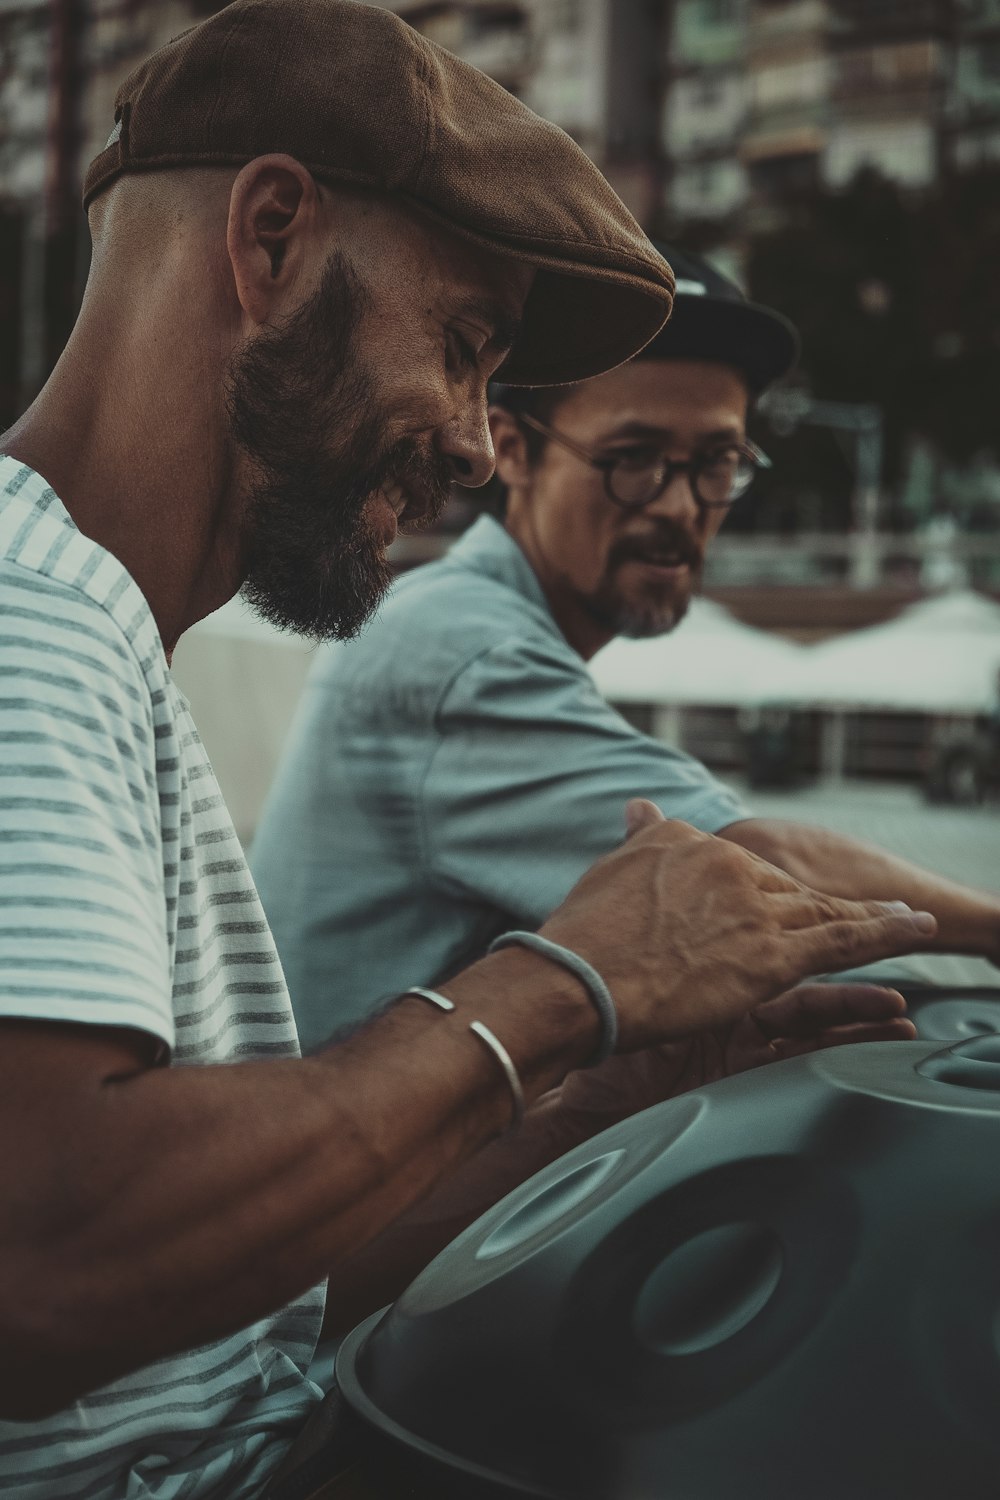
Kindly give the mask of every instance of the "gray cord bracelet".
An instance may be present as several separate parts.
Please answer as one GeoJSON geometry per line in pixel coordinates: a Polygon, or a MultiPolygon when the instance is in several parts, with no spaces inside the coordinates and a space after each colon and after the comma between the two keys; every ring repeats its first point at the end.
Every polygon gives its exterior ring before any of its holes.
{"type": "MultiPolygon", "coordinates": [[[[519,1127],[523,1120],[525,1112],[525,1100],[522,1085],[514,1063],[507,1050],[491,1030],[481,1022],[476,1020],[469,1023],[469,1029],[487,1048],[502,1070],[512,1096],[512,1118],[509,1129],[513,1130],[519,1127]]],[[[399,995],[400,999],[412,996],[424,999],[443,1012],[454,1012],[456,1008],[454,1002],[437,992],[423,987],[412,987],[399,995]]]]}
{"type": "Polygon", "coordinates": [[[601,1020],[602,1036],[597,1051],[588,1066],[594,1066],[613,1054],[617,1047],[618,1028],[616,1007],[610,991],[599,973],[580,955],[533,932],[516,930],[502,934],[490,946],[488,951],[492,953],[508,946],[518,945],[537,952],[570,970],[585,986],[601,1020]]]}

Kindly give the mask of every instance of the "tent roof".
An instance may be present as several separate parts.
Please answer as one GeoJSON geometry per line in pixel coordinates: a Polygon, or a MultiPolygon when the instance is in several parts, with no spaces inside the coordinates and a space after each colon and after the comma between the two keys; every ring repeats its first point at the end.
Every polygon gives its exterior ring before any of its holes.
{"type": "Polygon", "coordinates": [[[590,669],[600,690],[613,701],[663,704],[748,705],[787,700],[787,686],[799,680],[798,662],[805,648],[743,624],[717,603],[697,598],[676,632],[645,640],[616,639],[595,656],[590,669]]]}
{"type": "Polygon", "coordinates": [[[997,702],[1000,663],[1000,606],[973,592],[959,591],[913,605],[885,624],[849,633],[811,648],[801,660],[801,675],[794,692],[800,702],[818,705],[879,708],[890,710],[935,713],[987,713],[997,702]]]}

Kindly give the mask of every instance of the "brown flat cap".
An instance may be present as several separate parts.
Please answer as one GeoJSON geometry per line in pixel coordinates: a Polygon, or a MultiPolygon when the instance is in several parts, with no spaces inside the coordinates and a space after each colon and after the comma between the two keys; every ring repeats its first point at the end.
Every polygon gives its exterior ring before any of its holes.
{"type": "Polygon", "coordinates": [[[238,0],[158,51],[130,74],[116,94],[115,126],[107,147],[92,161],[84,185],[84,206],[123,173],[211,165],[241,165],[268,152],[288,153],[327,183],[369,187],[396,195],[451,230],[496,253],[532,263],[540,268],[525,311],[522,335],[503,369],[508,384],[554,384],[582,379],[626,361],[653,337],[670,314],[674,275],[593,164],[564,132],[535,115],[495,82],[416,32],[388,10],[350,0],[238,0]]]}

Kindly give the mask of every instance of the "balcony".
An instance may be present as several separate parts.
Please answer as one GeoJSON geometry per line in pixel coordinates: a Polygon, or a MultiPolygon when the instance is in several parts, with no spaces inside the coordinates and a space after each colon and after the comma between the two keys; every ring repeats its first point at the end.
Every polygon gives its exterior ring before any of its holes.
{"type": "Polygon", "coordinates": [[[940,44],[932,39],[893,44],[885,44],[852,50],[838,54],[834,67],[831,93],[834,98],[841,101],[870,98],[873,93],[912,96],[931,98],[944,83],[945,61],[940,44]]]}
{"type": "Polygon", "coordinates": [[[785,120],[774,120],[750,128],[740,145],[740,158],[748,167],[756,167],[771,161],[789,160],[795,158],[819,158],[827,143],[827,129],[819,123],[789,118],[785,120]]]}
{"type": "Polygon", "coordinates": [[[749,29],[751,45],[764,48],[794,37],[823,34],[828,26],[830,17],[828,0],[783,0],[779,3],[756,0],[751,9],[749,29]]]}

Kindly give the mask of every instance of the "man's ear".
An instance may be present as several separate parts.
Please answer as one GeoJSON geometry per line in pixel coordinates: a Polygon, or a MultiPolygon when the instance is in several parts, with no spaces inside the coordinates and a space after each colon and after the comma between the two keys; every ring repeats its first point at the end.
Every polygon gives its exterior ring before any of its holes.
{"type": "Polygon", "coordinates": [[[530,480],[531,470],[524,433],[511,412],[502,406],[491,405],[488,412],[490,428],[495,456],[496,474],[507,489],[523,487],[530,480]]]}
{"type": "Polygon", "coordinates": [[[265,323],[287,296],[288,289],[301,272],[318,225],[319,193],[311,173],[290,155],[272,154],[251,160],[240,172],[232,185],[227,230],[227,246],[238,298],[245,313],[258,325],[265,323]]]}

